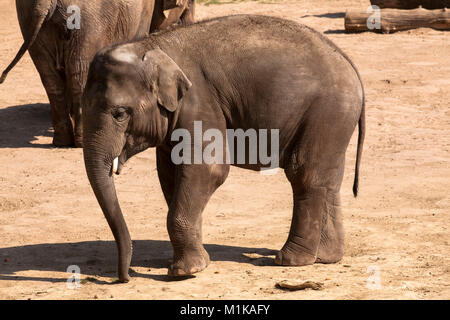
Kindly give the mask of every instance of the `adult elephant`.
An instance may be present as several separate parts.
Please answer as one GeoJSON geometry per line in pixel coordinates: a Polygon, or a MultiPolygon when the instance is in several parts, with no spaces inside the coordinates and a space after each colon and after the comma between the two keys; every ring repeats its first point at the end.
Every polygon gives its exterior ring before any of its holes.
{"type": "Polygon", "coordinates": [[[195,0],[155,0],[155,8],[152,22],[151,31],[165,30],[181,25],[187,25],[191,24],[195,22],[195,0]],[[163,12],[167,10],[167,16],[163,12]]]}
{"type": "Polygon", "coordinates": [[[41,78],[50,102],[54,132],[53,144],[58,147],[74,145],[78,147],[82,146],[81,99],[87,76],[89,64],[97,51],[106,46],[123,41],[137,39],[149,33],[154,7],[154,0],[23,0],[16,0],[16,5],[20,27],[24,38],[24,42],[15,58],[3,73],[0,79],[0,84],[4,81],[8,73],[28,50],[41,78]]]}
{"type": "Polygon", "coordinates": [[[112,173],[119,173],[130,156],[156,145],[158,175],[168,207],[167,226],[174,252],[173,261],[169,268],[169,274],[175,276],[188,275],[203,270],[209,264],[209,257],[202,244],[202,212],[214,191],[225,181],[231,164],[258,171],[269,163],[261,158],[252,163],[247,155],[254,150],[277,150],[275,162],[284,170],[293,190],[293,217],[288,239],[274,261],[281,265],[308,265],[316,262],[331,263],[339,261],[344,253],[344,236],[339,194],[344,172],[345,153],[355,127],[359,122],[359,135],[353,192],[357,194],[359,168],[365,131],[364,92],[358,72],[347,56],[321,34],[294,22],[272,17],[240,15],[214,19],[154,35],[144,40],[104,49],[97,54],[90,68],[85,94],[83,118],[85,123],[84,146],[85,167],[92,187],[116,240],[119,253],[119,279],[124,282],[129,280],[128,270],[131,258],[131,239],[118,202],[112,173]],[[230,150],[222,139],[231,130],[260,133],[259,146],[244,138],[243,149],[230,150]],[[278,141],[270,139],[265,146],[262,133],[264,129],[278,132],[278,141]],[[217,144],[213,152],[207,153],[212,137],[217,144]],[[226,160],[220,156],[232,151],[234,156],[226,160]],[[180,136],[186,148],[180,150],[180,136]],[[199,125],[201,138],[197,141],[199,125]],[[183,161],[178,162],[182,151],[183,161]],[[237,158],[245,161],[228,161],[237,158]]]}

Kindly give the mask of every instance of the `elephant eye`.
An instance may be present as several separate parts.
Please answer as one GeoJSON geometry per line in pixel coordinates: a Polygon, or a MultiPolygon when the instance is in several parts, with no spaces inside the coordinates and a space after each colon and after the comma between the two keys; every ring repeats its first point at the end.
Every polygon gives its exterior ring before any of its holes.
{"type": "Polygon", "coordinates": [[[119,108],[114,109],[112,113],[113,117],[118,121],[120,122],[124,121],[128,119],[129,115],[126,108],[122,107],[117,107],[119,108]]]}

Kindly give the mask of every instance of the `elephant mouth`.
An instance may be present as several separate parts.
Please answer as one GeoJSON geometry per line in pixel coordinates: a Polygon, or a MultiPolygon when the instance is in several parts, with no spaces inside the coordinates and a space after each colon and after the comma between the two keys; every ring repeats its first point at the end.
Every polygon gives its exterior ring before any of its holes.
{"type": "Polygon", "coordinates": [[[116,157],[114,159],[111,164],[111,169],[110,173],[113,174],[119,175],[122,171],[125,164],[128,160],[130,158],[136,154],[141,152],[145,150],[149,147],[150,147],[150,144],[146,142],[137,145],[126,143],[123,148],[120,154],[116,157]]]}

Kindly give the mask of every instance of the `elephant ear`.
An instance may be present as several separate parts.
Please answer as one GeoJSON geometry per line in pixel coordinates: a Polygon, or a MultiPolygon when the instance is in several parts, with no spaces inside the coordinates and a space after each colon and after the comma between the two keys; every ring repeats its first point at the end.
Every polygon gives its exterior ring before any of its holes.
{"type": "Polygon", "coordinates": [[[156,94],[158,103],[170,112],[174,112],[178,108],[180,101],[192,85],[190,81],[184,73],[174,61],[165,53],[159,49],[154,49],[147,52],[143,58],[143,62],[146,68],[145,72],[147,77],[152,77],[148,81],[153,84],[154,93],[156,94]]]}

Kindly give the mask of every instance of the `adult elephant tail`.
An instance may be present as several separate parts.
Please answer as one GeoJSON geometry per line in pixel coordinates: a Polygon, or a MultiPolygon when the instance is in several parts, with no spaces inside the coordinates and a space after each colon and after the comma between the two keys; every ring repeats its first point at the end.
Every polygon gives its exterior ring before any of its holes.
{"type": "Polygon", "coordinates": [[[0,78],[0,84],[4,82],[8,74],[20,60],[28,49],[33,45],[41,29],[43,24],[53,13],[56,7],[56,0],[37,0],[33,2],[29,0],[16,0],[16,7],[19,18],[22,15],[26,16],[26,12],[31,10],[28,17],[27,26],[22,26],[22,33],[24,38],[24,42],[14,59],[10,64],[3,72],[0,78]]]}
{"type": "MultiPolygon", "coordinates": [[[[359,129],[358,134],[357,155],[356,159],[355,170],[354,182],[353,187],[353,191],[354,197],[357,197],[358,191],[359,177],[359,173],[361,158],[362,156],[363,146],[365,135],[365,95],[363,86],[361,81],[361,84],[363,92],[363,96],[362,107],[360,116],[358,124],[359,129]]],[[[358,72],[358,76],[359,78],[359,74],[358,72]]]]}

